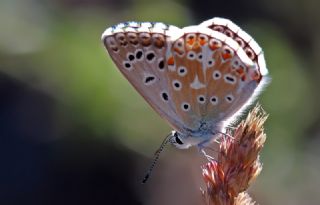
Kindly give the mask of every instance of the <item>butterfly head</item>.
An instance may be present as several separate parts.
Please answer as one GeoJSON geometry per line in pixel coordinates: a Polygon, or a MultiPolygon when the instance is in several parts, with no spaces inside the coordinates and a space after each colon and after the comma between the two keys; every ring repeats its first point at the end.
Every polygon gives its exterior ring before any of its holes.
{"type": "Polygon", "coordinates": [[[201,137],[199,137],[184,133],[180,133],[180,132],[173,130],[169,136],[169,142],[177,148],[180,149],[187,149],[193,146],[198,145],[198,146],[207,141],[207,139],[211,138],[212,135],[207,135],[209,136],[203,135],[201,133],[201,137]]]}

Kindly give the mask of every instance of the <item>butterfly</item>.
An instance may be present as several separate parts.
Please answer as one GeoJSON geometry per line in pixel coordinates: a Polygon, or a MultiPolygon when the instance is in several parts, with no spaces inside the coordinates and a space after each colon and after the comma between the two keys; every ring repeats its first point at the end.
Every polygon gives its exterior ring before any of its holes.
{"type": "Polygon", "coordinates": [[[185,149],[195,145],[201,148],[217,138],[224,130],[228,124],[233,121],[248,107],[261,91],[268,81],[268,73],[262,49],[252,37],[228,19],[218,17],[205,21],[198,25],[185,27],[181,29],[175,26],[157,22],[130,22],[122,23],[106,29],[102,36],[103,43],[112,59],[120,71],[156,112],[170,124],[174,129],[168,137],[169,141],[178,148],[185,149]]]}

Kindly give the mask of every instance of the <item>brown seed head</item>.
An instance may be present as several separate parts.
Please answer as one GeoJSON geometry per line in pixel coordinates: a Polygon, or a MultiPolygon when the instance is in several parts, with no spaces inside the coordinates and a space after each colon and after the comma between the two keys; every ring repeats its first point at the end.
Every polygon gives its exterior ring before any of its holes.
{"type": "Polygon", "coordinates": [[[203,191],[204,198],[207,205],[235,205],[254,204],[248,194],[244,193],[262,170],[262,166],[259,159],[259,154],[263,146],[266,139],[266,135],[264,131],[263,125],[267,118],[266,114],[262,109],[260,105],[257,105],[248,115],[246,119],[242,121],[232,133],[226,133],[232,137],[223,137],[220,146],[219,155],[218,153],[217,161],[210,162],[203,167],[203,177],[207,187],[206,191],[203,191]]]}

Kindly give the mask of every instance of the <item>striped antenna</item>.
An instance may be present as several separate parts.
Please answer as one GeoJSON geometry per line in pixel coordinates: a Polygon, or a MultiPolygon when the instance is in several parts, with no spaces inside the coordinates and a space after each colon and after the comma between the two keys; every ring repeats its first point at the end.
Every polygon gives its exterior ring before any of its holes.
{"type": "Polygon", "coordinates": [[[145,184],[148,180],[149,179],[154,168],[160,156],[160,155],[164,148],[170,140],[172,136],[170,133],[164,140],[158,150],[155,152],[154,159],[147,172],[146,173],[146,174],[142,181],[142,184],[145,184]]]}

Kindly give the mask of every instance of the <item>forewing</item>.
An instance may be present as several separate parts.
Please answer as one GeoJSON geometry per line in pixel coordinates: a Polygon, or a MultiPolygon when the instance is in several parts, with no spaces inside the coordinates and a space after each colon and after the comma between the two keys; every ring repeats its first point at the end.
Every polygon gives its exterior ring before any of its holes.
{"type": "Polygon", "coordinates": [[[166,54],[171,46],[172,38],[174,38],[173,33],[179,33],[180,29],[176,27],[167,25],[160,23],[147,23],[130,22],[120,24],[114,27],[109,28],[103,33],[102,38],[104,44],[115,64],[121,72],[135,88],[145,99],[150,104],[152,108],[168,121],[174,128],[181,131],[184,123],[178,117],[176,111],[175,106],[172,102],[172,97],[169,93],[168,88],[166,54]]]}

